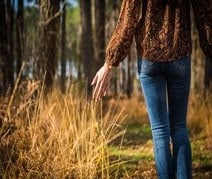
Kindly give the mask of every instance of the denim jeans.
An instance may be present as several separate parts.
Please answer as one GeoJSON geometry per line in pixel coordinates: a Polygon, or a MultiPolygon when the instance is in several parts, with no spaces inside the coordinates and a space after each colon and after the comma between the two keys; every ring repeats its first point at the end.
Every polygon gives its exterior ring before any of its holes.
{"type": "Polygon", "coordinates": [[[143,93],[147,107],[153,139],[154,149],[154,154],[157,172],[159,179],[191,179],[191,149],[186,124],[187,109],[190,86],[191,67],[190,57],[186,57],[181,59],[163,62],[154,62],[143,59],[138,59],[138,71],[143,93]]]}

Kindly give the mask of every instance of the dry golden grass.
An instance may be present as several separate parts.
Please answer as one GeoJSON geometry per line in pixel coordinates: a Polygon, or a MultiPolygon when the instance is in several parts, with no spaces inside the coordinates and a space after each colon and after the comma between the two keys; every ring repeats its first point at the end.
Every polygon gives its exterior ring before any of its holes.
{"type": "Polygon", "coordinates": [[[136,96],[132,96],[130,99],[126,97],[117,99],[111,99],[108,103],[114,106],[117,106],[117,111],[120,111],[120,109],[124,109],[124,113],[126,116],[124,123],[133,123],[144,124],[149,123],[148,118],[148,116],[146,106],[143,97],[134,95],[136,96]]]}
{"type": "Polygon", "coordinates": [[[80,178],[109,178],[111,172],[115,172],[119,165],[119,161],[110,162],[108,148],[108,144],[115,139],[123,134],[124,131],[116,130],[120,127],[119,123],[123,118],[122,112],[114,114],[110,109],[102,116],[101,106],[85,100],[83,96],[71,90],[69,94],[65,95],[60,94],[56,89],[48,96],[44,97],[38,83],[27,81],[21,85],[12,98],[10,97],[2,98],[0,105],[1,122],[0,131],[0,178],[7,178],[80,178]]]}
{"type": "Polygon", "coordinates": [[[193,94],[192,92],[190,99],[188,114],[188,123],[190,131],[191,134],[193,138],[200,137],[205,139],[205,145],[210,148],[212,149],[212,144],[211,146],[212,140],[212,97],[208,95],[209,96],[204,97],[203,93],[197,94],[193,94]]]}
{"type": "MultiPolygon", "coordinates": [[[[55,89],[52,93],[44,97],[39,83],[30,81],[27,81],[16,87],[12,94],[0,99],[0,178],[56,178],[75,178],[79,179],[90,178],[100,178],[105,179],[114,178],[118,178],[121,169],[120,165],[122,164],[120,158],[111,160],[109,149],[109,145],[114,139],[119,139],[121,145],[123,137],[124,131],[120,124],[122,122],[126,123],[147,124],[147,113],[144,101],[141,97],[133,97],[129,100],[125,98],[116,100],[112,99],[108,102],[102,104],[101,102],[97,104],[87,101],[75,86],[72,87],[67,95],[63,95],[55,89]]],[[[188,118],[189,124],[189,128],[192,138],[199,137],[205,139],[202,145],[207,146],[207,150],[211,147],[212,137],[211,133],[212,129],[211,119],[212,117],[212,111],[210,110],[212,106],[210,98],[204,99],[200,96],[192,94],[190,98],[188,118]]]]}

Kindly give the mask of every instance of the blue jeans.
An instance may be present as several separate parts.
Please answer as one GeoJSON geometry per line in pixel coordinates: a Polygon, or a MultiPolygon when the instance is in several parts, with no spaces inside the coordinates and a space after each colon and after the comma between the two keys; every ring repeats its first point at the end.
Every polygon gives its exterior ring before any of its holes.
{"type": "Polygon", "coordinates": [[[191,67],[190,58],[188,57],[177,60],[162,62],[154,62],[143,59],[138,59],[138,71],[140,80],[148,111],[153,139],[155,160],[157,172],[159,179],[191,179],[191,149],[186,124],[187,109],[190,86],[190,79],[191,67]]]}

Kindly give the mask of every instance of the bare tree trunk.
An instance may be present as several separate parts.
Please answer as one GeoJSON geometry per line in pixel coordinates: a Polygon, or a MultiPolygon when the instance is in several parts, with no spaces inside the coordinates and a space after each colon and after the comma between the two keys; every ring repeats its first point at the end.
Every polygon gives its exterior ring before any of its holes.
{"type": "Polygon", "coordinates": [[[0,80],[4,83],[1,83],[1,91],[4,92],[10,87],[12,88],[14,84],[14,79],[13,75],[14,69],[13,62],[14,62],[13,33],[14,15],[13,4],[11,4],[11,1],[1,1],[0,4],[0,12],[1,10],[0,19],[0,45],[0,66],[2,79],[0,80]]]}
{"type": "Polygon", "coordinates": [[[207,94],[211,95],[212,85],[212,59],[210,57],[206,57],[205,67],[204,82],[204,92],[206,97],[206,93],[207,94]]]}
{"type": "Polygon", "coordinates": [[[105,58],[105,0],[95,0],[95,51],[96,69],[98,69],[104,64],[105,58]]]}
{"type": "Polygon", "coordinates": [[[60,6],[60,0],[43,0],[41,1],[40,2],[40,25],[39,38],[40,36],[39,43],[38,58],[36,62],[36,77],[37,79],[43,81],[44,79],[44,85],[45,93],[51,90],[53,86],[55,74],[56,72],[56,67],[58,55],[58,47],[59,25],[59,18],[60,14],[59,10],[60,6]]]}
{"type": "Polygon", "coordinates": [[[132,59],[131,52],[130,52],[128,56],[127,67],[127,84],[126,91],[128,98],[131,98],[132,92],[132,84],[131,69],[131,65],[130,67],[132,59]]]}
{"type": "Polygon", "coordinates": [[[62,24],[61,41],[61,90],[64,94],[65,93],[66,87],[66,4],[64,0],[61,1],[64,3],[65,3],[62,10],[62,24]]]}
{"type": "MultiPolygon", "coordinates": [[[[113,15],[114,27],[113,27],[114,29],[118,18],[118,16],[119,12],[118,14],[119,7],[118,9],[119,2],[117,1],[113,1],[111,2],[112,4],[113,15]]],[[[118,72],[116,69],[114,72],[113,84],[114,88],[114,96],[117,96],[118,94],[118,72]]]]}
{"type": "Polygon", "coordinates": [[[14,50],[14,0],[13,0],[11,4],[11,1],[8,1],[8,12],[9,16],[8,27],[8,45],[9,43],[8,48],[8,57],[9,55],[8,62],[8,67],[7,65],[8,71],[8,80],[9,84],[13,89],[14,83],[14,57],[15,59],[14,50]]]}
{"type": "Polygon", "coordinates": [[[202,52],[199,44],[199,40],[197,28],[195,22],[194,14],[192,12],[191,16],[192,24],[191,22],[192,27],[191,29],[192,39],[192,53],[193,51],[191,58],[192,56],[192,72],[191,70],[192,75],[191,88],[193,91],[198,93],[203,91],[204,83],[204,62],[205,62],[203,53],[202,52]]]}
{"type": "Polygon", "coordinates": [[[80,0],[80,8],[81,16],[82,34],[81,45],[82,59],[84,66],[84,72],[86,83],[86,88],[88,97],[89,96],[91,96],[92,91],[91,82],[93,75],[93,63],[94,56],[92,30],[92,24],[91,5],[91,0],[80,0]]]}
{"type": "Polygon", "coordinates": [[[16,33],[16,38],[17,46],[16,44],[17,58],[17,63],[16,70],[17,76],[20,71],[23,59],[24,45],[24,13],[23,0],[18,0],[18,7],[17,16],[16,33]]]}
{"type": "Polygon", "coordinates": [[[7,60],[7,40],[6,35],[7,37],[6,20],[6,9],[5,2],[1,0],[0,3],[0,35],[0,92],[5,92],[6,88],[5,84],[7,80],[6,79],[6,73],[5,64],[7,60]]]}
{"type": "Polygon", "coordinates": [[[117,88],[118,86],[118,91],[122,93],[120,94],[125,94],[126,92],[126,83],[127,79],[126,70],[125,66],[126,68],[125,62],[126,61],[122,62],[121,66],[120,64],[120,69],[118,75],[119,73],[119,77],[117,81],[118,85],[117,88]]]}

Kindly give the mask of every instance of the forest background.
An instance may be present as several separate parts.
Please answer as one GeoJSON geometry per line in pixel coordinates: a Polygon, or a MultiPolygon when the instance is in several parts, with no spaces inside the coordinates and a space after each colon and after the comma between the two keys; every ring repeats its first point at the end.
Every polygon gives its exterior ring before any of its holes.
{"type": "MultiPolygon", "coordinates": [[[[90,100],[92,89],[90,83],[98,69],[104,64],[105,56],[105,49],[115,27],[120,10],[121,0],[23,0],[0,0],[0,140],[0,177],[7,178],[83,178],[87,177],[94,178],[156,178],[155,173],[151,137],[147,114],[137,74],[137,60],[134,42],[132,45],[129,54],[119,67],[113,70],[113,75],[109,95],[97,104],[90,100]]],[[[212,118],[211,103],[212,59],[204,57],[199,45],[198,34],[193,13],[191,10],[192,32],[192,76],[188,118],[189,132],[191,137],[193,153],[193,176],[197,178],[210,178],[212,174],[212,157],[211,153],[212,147],[212,118]]]]}

